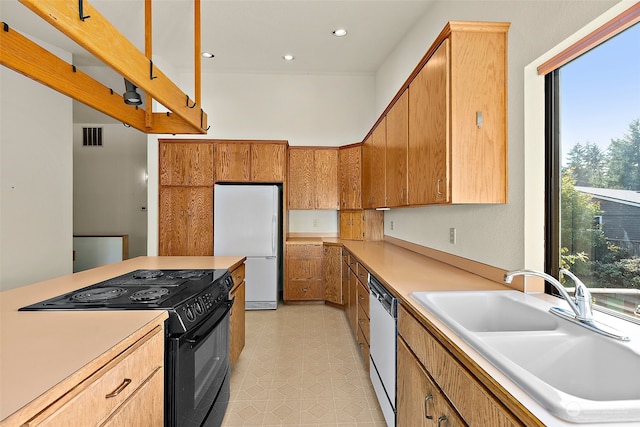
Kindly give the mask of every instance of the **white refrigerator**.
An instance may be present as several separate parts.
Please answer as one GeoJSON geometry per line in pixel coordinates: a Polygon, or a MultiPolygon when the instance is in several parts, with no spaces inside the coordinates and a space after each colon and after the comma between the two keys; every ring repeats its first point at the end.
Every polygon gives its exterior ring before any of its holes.
{"type": "Polygon", "coordinates": [[[281,229],[280,206],[280,191],[277,185],[232,185],[216,184],[214,188],[214,256],[246,256],[246,270],[245,274],[246,288],[246,310],[276,309],[278,291],[280,264],[280,239],[281,229]]]}

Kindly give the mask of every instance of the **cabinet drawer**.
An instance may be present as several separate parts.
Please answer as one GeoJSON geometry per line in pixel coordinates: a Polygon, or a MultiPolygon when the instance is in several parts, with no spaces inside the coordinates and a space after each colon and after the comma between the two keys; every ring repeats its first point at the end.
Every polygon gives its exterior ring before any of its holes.
{"type": "Polygon", "coordinates": [[[310,280],[289,280],[287,284],[287,300],[324,300],[324,287],[321,279],[312,279],[310,280]]]}
{"type": "Polygon", "coordinates": [[[365,338],[365,335],[361,328],[357,328],[356,337],[360,351],[366,370],[369,371],[370,367],[370,348],[368,343],[365,338]]]}
{"type": "Polygon", "coordinates": [[[245,277],[245,270],[246,268],[244,262],[242,265],[238,267],[230,273],[232,276],[235,288],[237,286],[244,281],[245,277]]]}
{"type": "Polygon", "coordinates": [[[371,318],[370,317],[369,312],[369,298],[370,296],[368,287],[362,283],[358,283],[357,293],[357,297],[358,303],[367,319],[371,318]]]}
{"type": "Polygon", "coordinates": [[[515,417],[468,372],[416,319],[402,307],[400,307],[398,317],[398,332],[436,383],[469,425],[489,425],[497,427],[522,425],[515,417]]]}
{"type": "Polygon", "coordinates": [[[291,245],[287,245],[287,258],[322,258],[322,245],[297,245],[293,244],[291,245]]]}
{"type": "Polygon", "coordinates": [[[321,259],[288,259],[287,276],[290,279],[322,279],[322,275],[321,266],[322,266],[321,259]]]}
{"type": "Polygon", "coordinates": [[[358,310],[358,325],[366,341],[368,346],[370,342],[370,324],[368,315],[364,311],[361,305],[359,305],[358,310]]]}
{"type": "Polygon", "coordinates": [[[367,284],[368,280],[368,275],[369,273],[363,265],[358,262],[356,264],[356,273],[358,278],[363,284],[367,284]]]}
{"type": "Polygon", "coordinates": [[[151,335],[142,339],[96,372],[60,400],[60,405],[55,403],[25,425],[30,426],[87,425],[96,425],[97,420],[101,421],[105,419],[128,398],[157,370],[163,378],[164,340],[162,330],[159,326],[151,335]]]}

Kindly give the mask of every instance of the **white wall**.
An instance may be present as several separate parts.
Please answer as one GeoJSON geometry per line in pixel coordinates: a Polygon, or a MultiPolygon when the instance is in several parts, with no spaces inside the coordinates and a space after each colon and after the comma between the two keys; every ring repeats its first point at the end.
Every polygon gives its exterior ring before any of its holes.
{"type": "MultiPolygon", "coordinates": [[[[307,146],[339,146],[361,141],[376,119],[374,112],[374,77],[370,75],[330,75],[226,74],[202,73],[202,103],[211,128],[207,134],[199,138],[250,139],[273,139],[288,140],[290,145],[307,146]]],[[[158,155],[157,136],[150,135],[148,139],[148,154],[149,180],[148,197],[149,213],[147,250],[149,255],[157,254],[158,240],[158,155]]],[[[318,228],[312,226],[313,222],[302,219],[295,222],[295,231],[317,232],[318,228]]],[[[333,212],[321,223],[332,232],[337,232],[337,214],[333,212]]],[[[192,87],[192,74],[183,76],[184,80],[177,85],[186,89],[192,87]]]]}
{"type": "Polygon", "coordinates": [[[74,124],[73,129],[73,166],[74,170],[73,187],[74,206],[73,211],[73,233],[77,235],[129,235],[129,257],[146,255],[147,239],[147,185],[145,178],[147,155],[146,135],[133,128],[128,128],[121,124],[90,124],[74,124]],[[103,145],[96,147],[82,146],[82,127],[103,127],[103,145]]]}
{"type": "MultiPolygon", "coordinates": [[[[385,213],[385,234],[502,268],[511,269],[525,266],[540,269],[542,260],[543,222],[538,220],[527,222],[537,228],[532,230],[525,225],[525,187],[524,168],[544,168],[544,164],[525,162],[524,131],[524,69],[532,61],[555,46],[618,2],[601,0],[521,1],[437,1],[401,42],[376,74],[376,113],[380,114],[448,20],[478,20],[511,22],[508,45],[508,104],[509,202],[505,205],[479,205],[439,206],[408,209],[393,209],[385,213]],[[449,244],[449,230],[452,226],[457,229],[457,244],[449,244]],[[528,254],[530,245],[535,246],[535,254],[528,254]],[[394,231],[390,230],[390,221],[394,221],[394,231]]],[[[544,213],[543,197],[537,197],[537,203],[527,203],[527,214],[540,218],[544,213]]]]}
{"type": "MultiPolygon", "coordinates": [[[[40,281],[72,272],[72,105],[70,99],[5,67],[0,67],[0,281],[0,291],[40,281]]],[[[56,54],[67,61],[71,61],[71,55],[49,47],[56,54]]]]}

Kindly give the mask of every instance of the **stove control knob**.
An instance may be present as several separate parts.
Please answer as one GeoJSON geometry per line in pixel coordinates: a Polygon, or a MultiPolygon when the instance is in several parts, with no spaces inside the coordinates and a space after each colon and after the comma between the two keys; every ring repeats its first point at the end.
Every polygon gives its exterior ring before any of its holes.
{"type": "Polygon", "coordinates": [[[193,308],[191,305],[187,305],[185,308],[185,313],[188,320],[192,322],[195,320],[196,316],[194,312],[193,308]]]}
{"type": "Polygon", "coordinates": [[[197,315],[201,315],[204,311],[203,307],[203,303],[200,298],[196,300],[194,304],[195,311],[197,315]]]}

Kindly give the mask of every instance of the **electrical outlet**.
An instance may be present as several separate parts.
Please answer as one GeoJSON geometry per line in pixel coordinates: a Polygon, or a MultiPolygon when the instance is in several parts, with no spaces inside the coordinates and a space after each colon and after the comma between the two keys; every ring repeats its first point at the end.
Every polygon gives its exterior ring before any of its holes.
{"type": "Polygon", "coordinates": [[[450,228],[449,233],[450,243],[452,244],[456,244],[456,228],[450,228]]]}
{"type": "Polygon", "coordinates": [[[394,230],[394,221],[390,221],[390,230],[394,230]]]}
{"type": "Polygon", "coordinates": [[[314,220],[313,218],[313,227],[315,228],[319,227],[319,219],[315,218],[314,220]]]}

